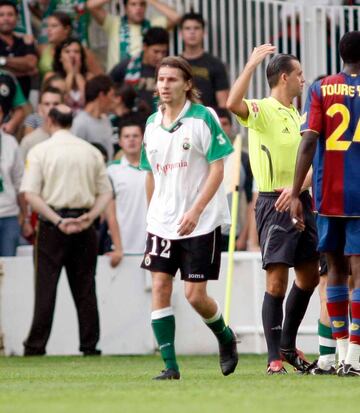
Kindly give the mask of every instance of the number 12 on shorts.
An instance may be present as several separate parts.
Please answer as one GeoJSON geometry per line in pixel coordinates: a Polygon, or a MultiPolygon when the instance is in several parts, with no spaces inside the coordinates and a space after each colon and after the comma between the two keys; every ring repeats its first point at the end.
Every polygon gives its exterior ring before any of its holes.
{"type": "Polygon", "coordinates": [[[158,256],[165,258],[170,258],[170,255],[171,241],[167,239],[161,239],[159,248],[159,238],[155,235],[151,237],[152,243],[152,247],[150,253],[149,251],[149,255],[158,256]]]}

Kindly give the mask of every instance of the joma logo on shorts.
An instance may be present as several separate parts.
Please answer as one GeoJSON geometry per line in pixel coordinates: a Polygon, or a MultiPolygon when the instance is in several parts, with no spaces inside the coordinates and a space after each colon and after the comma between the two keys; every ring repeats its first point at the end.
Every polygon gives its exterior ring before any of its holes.
{"type": "Polygon", "coordinates": [[[188,277],[190,279],[203,279],[205,278],[204,274],[189,274],[188,277]]]}

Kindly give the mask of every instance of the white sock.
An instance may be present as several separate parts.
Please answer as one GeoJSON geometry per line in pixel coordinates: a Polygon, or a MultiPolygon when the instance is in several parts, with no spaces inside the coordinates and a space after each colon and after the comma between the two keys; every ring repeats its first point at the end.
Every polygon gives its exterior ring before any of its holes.
{"type": "Polygon", "coordinates": [[[339,357],[339,364],[345,360],[348,351],[349,339],[347,338],[343,339],[337,339],[337,345],[339,357]]]}
{"type": "Polygon", "coordinates": [[[206,324],[210,324],[218,320],[219,320],[222,315],[220,308],[220,307],[217,301],[215,301],[216,305],[217,305],[217,309],[214,315],[211,317],[207,319],[203,318],[203,320],[206,324]]]}
{"type": "Polygon", "coordinates": [[[172,307],[170,306],[171,307],[166,307],[161,309],[152,311],[151,316],[151,320],[155,320],[169,316],[174,315],[174,312],[172,307]]]}
{"type": "Polygon", "coordinates": [[[317,363],[320,368],[324,370],[328,370],[333,366],[335,365],[335,354],[329,354],[327,355],[320,355],[317,363]]]}
{"type": "Polygon", "coordinates": [[[346,356],[345,361],[346,364],[350,364],[356,369],[360,369],[359,356],[360,358],[360,345],[354,343],[350,343],[348,347],[348,351],[346,356]]]}

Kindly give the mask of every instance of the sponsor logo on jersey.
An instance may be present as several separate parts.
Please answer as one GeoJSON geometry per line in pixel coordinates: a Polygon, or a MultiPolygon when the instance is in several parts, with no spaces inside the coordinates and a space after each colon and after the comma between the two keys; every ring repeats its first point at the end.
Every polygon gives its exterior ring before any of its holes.
{"type": "Polygon", "coordinates": [[[360,330],[360,328],[359,324],[353,323],[351,325],[351,329],[352,331],[356,331],[360,330]]]}
{"type": "Polygon", "coordinates": [[[333,322],[332,320],[332,325],[336,328],[340,328],[345,326],[345,322],[343,321],[338,320],[334,320],[333,322]]]}
{"type": "Polygon", "coordinates": [[[147,254],[144,259],[144,263],[147,267],[148,266],[151,264],[151,259],[149,255],[150,254],[147,254]]]}
{"type": "Polygon", "coordinates": [[[190,279],[203,279],[205,278],[204,274],[189,274],[188,277],[190,279]]]}
{"type": "Polygon", "coordinates": [[[282,131],[282,133],[290,134],[290,132],[288,128],[286,126],[282,131]]]}
{"type": "Polygon", "coordinates": [[[184,150],[189,150],[191,146],[190,143],[190,139],[188,138],[184,138],[183,144],[182,146],[184,150]]]}
{"type": "Polygon", "coordinates": [[[156,169],[159,174],[163,173],[161,174],[167,175],[167,173],[175,169],[184,168],[185,168],[188,166],[188,162],[186,161],[181,160],[180,162],[170,163],[163,165],[162,165],[158,163],[156,165],[156,169]]]}

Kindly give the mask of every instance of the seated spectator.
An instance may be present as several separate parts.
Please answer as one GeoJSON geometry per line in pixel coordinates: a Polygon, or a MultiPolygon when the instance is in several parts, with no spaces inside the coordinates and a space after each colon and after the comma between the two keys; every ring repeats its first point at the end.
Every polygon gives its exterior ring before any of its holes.
{"type": "Polygon", "coordinates": [[[60,90],[59,90],[50,86],[43,90],[40,96],[40,100],[38,108],[38,114],[42,120],[41,125],[28,134],[23,137],[20,144],[24,160],[25,160],[30,149],[37,144],[49,138],[50,136],[47,123],[49,111],[54,107],[58,105],[63,102],[63,96],[60,90]]]}
{"type": "Polygon", "coordinates": [[[156,89],[156,85],[155,74],[157,66],[168,53],[169,37],[168,33],[165,29],[154,27],[145,32],[143,43],[143,52],[137,56],[125,60],[121,62],[112,69],[110,76],[115,83],[121,84],[127,84],[133,86],[137,92],[140,99],[146,102],[153,112],[157,109],[156,99],[154,99],[154,93],[156,89]]]}
{"type": "Polygon", "coordinates": [[[97,22],[105,32],[108,38],[107,57],[107,70],[110,71],[117,63],[129,58],[138,56],[142,49],[142,44],[143,36],[150,27],[155,26],[159,26],[169,29],[175,26],[179,20],[179,15],[174,9],[164,3],[157,0],[123,0],[125,14],[121,17],[112,15],[105,10],[104,5],[110,2],[110,0],[88,0],[87,5],[90,12],[97,22]],[[159,16],[150,21],[145,18],[145,14],[147,5],[153,6],[163,16],[159,16]]]}
{"type": "Polygon", "coordinates": [[[143,125],[139,124],[134,118],[129,118],[119,124],[119,145],[121,146],[123,153],[121,160],[117,160],[110,164],[108,168],[108,174],[112,182],[114,193],[114,198],[108,206],[106,210],[106,217],[114,248],[111,254],[113,266],[118,259],[120,261],[123,253],[128,254],[142,254],[145,246],[147,204],[145,186],[146,171],[139,169],[140,158],[143,135],[143,125]]]}
{"type": "Polygon", "coordinates": [[[22,89],[24,96],[28,98],[31,86],[31,76],[37,73],[37,57],[35,48],[33,43],[25,42],[23,38],[14,34],[17,23],[18,13],[15,3],[10,0],[0,0],[0,67],[9,71],[16,76],[22,89]]]}
{"type": "MultiPolygon", "coordinates": [[[[2,131],[0,138],[0,256],[12,256],[16,255],[16,249],[18,245],[22,226],[24,236],[27,235],[28,228],[32,231],[29,222],[25,219],[26,215],[26,206],[19,194],[19,190],[22,177],[24,170],[24,165],[19,146],[17,142],[16,138],[2,131]]],[[[4,94],[4,90],[0,85],[0,126],[10,110],[11,104],[4,94]]]]}
{"type": "Polygon", "coordinates": [[[99,75],[86,82],[85,89],[85,100],[86,102],[84,110],[80,111],[75,118],[71,130],[73,134],[91,143],[98,143],[102,145],[106,148],[108,155],[108,159],[112,161],[113,155],[112,128],[108,115],[112,110],[114,103],[114,94],[113,83],[109,77],[105,75],[99,75]]]}
{"type": "Polygon", "coordinates": [[[45,77],[45,80],[55,73],[61,75],[65,80],[65,89],[64,102],[76,113],[83,108],[85,103],[84,94],[85,82],[95,75],[89,71],[86,64],[84,48],[78,40],[74,38],[68,38],[56,47],[53,64],[53,72],[49,72],[45,77]]]}
{"type": "MultiPolygon", "coordinates": [[[[42,77],[47,73],[53,70],[53,65],[54,55],[56,47],[69,38],[72,33],[72,22],[70,16],[63,12],[58,11],[50,15],[47,20],[47,42],[39,45],[39,51],[40,57],[38,66],[40,74],[42,77]]],[[[103,71],[94,54],[91,50],[84,46],[86,64],[89,69],[89,71],[95,75],[103,73],[103,71]]]]}
{"type": "Polygon", "coordinates": [[[194,82],[201,95],[201,101],[205,106],[226,108],[226,101],[229,94],[229,82],[226,68],[221,60],[204,51],[203,45],[205,32],[205,22],[201,14],[191,12],[183,16],[180,23],[181,34],[184,45],[184,49],[182,55],[188,62],[191,65],[194,77],[194,82]]]}
{"type": "MultiPolygon", "coordinates": [[[[38,112],[35,112],[30,114],[25,118],[23,136],[26,136],[37,128],[41,127],[43,122],[42,118],[38,112]]],[[[42,91],[50,87],[57,89],[64,95],[66,90],[65,79],[59,74],[54,74],[49,76],[42,86],[42,91]]]]}
{"type": "Polygon", "coordinates": [[[5,114],[1,127],[2,131],[6,132],[13,135],[17,132],[25,117],[25,111],[24,107],[27,105],[27,101],[24,96],[21,88],[14,75],[9,72],[0,69],[0,96],[8,102],[9,111],[5,114]]]}

